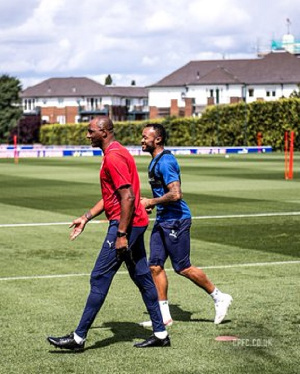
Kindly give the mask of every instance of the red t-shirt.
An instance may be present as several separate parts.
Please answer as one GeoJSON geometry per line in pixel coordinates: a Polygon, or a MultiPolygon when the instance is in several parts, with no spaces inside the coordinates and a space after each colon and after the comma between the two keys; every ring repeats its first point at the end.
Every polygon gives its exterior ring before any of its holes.
{"type": "Polygon", "coordinates": [[[102,196],[104,203],[105,214],[108,220],[119,220],[121,211],[120,197],[116,191],[121,187],[126,185],[131,186],[135,197],[135,210],[133,214],[132,226],[145,226],[149,224],[148,216],[144,208],[140,203],[140,183],[135,162],[133,156],[129,153],[127,149],[118,142],[114,141],[105,149],[100,172],[100,181],[102,192],[102,196]]]}

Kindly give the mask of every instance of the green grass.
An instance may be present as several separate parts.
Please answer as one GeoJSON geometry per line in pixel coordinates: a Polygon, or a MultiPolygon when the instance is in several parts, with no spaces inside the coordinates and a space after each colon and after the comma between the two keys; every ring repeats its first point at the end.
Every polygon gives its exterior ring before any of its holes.
{"type": "MultiPolygon", "coordinates": [[[[68,333],[76,327],[89,291],[89,276],[107,227],[106,223],[88,224],[84,234],[73,243],[68,240],[69,231],[67,223],[85,211],[99,199],[99,158],[29,159],[21,159],[17,166],[10,160],[0,159],[0,311],[1,341],[0,374],[47,373],[168,373],[172,374],[221,373],[299,373],[299,281],[300,215],[283,215],[287,212],[300,212],[300,179],[297,171],[292,181],[284,181],[284,160],[281,154],[263,154],[258,155],[207,156],[179,157],[182,173],[184,197],[189,204],[195,218],[192,227],[192,261],[194,265],[203,267],[210,278],[220,289],[232,294],[234,302],[224,323],[218,326],[213,325],[214,310],[212,301],[204,292],[173,272],[168,261],[169,296],[174,325],[168,329],[172,340],[172,348],[140,350],[133,348],[133,343],[149,336],[151,332],[138,326],[138,322],[148,318],[139,294],[123,267],[116,276],[106,301],[89,334],[85,352],[79,355],[54,349],[45,342],[46,336],[68,333]],[[224,335],[233,335],[241,339],[236,342],[218,342],[214,338],[224,335]],[[54,223],[67,222],[63,225],[25,226],[13,226],[24,223],[54,223]],[[217,218],[212,216],[232,216],[227,218],[217,218]],[[270,214],[265,216],[254,216],[260,213],[270,214]]],[[[141,177],[143,195],[150,196],[146,173],[149,157],[136,158],[141,177]]],[[[295,171],[300,160],[300,154],[295,155],[295,171]]],[[[147,245],[152,223],[146,234],[147,245]]]]}

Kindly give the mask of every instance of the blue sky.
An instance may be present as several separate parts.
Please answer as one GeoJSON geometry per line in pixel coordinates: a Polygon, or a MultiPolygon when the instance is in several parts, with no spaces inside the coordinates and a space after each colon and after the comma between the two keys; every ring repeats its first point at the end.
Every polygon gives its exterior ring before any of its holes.
{"type": "Polygon", "coordinates": [[[150,85],[192,60],[255,57],[257,48],[264,49],[270,46],[272,38],[279,39],[288,31],[287,18],[291,21],[289,31],[300,40],[300,11],[299,0],[188,0],[115,0],[110,2],[102,0],[15,0],[0,2],[0,74],[7,74],[18,77],[25,88],[51,77],[59,77],[82,76],[89,77],[103,84],[107,74],[111,74],[115,85],[130,85],[131,80],[135,80],[137,85],[150,85]]]}

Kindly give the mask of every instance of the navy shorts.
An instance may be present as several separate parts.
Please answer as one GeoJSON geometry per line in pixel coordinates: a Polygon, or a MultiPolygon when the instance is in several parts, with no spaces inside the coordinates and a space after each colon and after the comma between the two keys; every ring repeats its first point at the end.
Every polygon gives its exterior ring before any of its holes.
{"type": "Polygon", "coordinates": [[[166,260],[169,256],[175,272],[179,272],[191,266],[190,257],[190,235],[191,219],[185,219],[181,220],[176,220],[160,222],[156,222],[151,233],[150,246],[150,252],[149,265],[158,265],[163,268],[166,260]]]}

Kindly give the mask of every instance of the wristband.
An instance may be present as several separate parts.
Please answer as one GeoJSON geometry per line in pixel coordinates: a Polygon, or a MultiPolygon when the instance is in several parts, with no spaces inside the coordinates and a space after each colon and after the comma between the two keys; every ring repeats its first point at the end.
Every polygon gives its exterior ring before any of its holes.
{"type": "Polygon", "coordinates": [[[127,238],[127,234],[128,233],[124,232],[117,231],[117,236],[118,238],[126,236],[127,238]]]}
{"type": "Polygon", "coordinates": [[[89,211],[85,213],[84,212],[85,219],[86,217],[88,221],[92,219],[93,217],[90,211],[89,211]]]}

